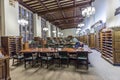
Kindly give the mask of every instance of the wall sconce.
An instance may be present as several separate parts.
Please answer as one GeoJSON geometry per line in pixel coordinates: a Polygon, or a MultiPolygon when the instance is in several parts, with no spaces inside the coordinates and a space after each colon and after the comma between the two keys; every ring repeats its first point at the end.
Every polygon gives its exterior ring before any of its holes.
{"type": "Polygon", "coordinates": [[[51,31],[54,33],[56,33],[56,31],[51,31]]]}
{"type": "Polygon", "coordinates": [[[48,28],[46,27],[43,28],[44,31],[48,31],[48,28]]]}

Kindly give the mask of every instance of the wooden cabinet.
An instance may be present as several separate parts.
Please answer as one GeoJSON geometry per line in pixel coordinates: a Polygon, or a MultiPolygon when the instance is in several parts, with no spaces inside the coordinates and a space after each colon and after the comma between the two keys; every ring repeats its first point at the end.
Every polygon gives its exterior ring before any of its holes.
{"type": "Polygon", "coordinates": [[[95,45],[96,50],[100,51],[101,53],[102,47],[102,32],[101,31],[98,33],[96,33],[95,42],[96,40],[96,47],[95,45]]]}
{"type": "Polygon", "coordinates": [[[115,29],[117,28],[112,28],[114,29],[104,30],[102,32],[102,57],[111,63],[115,65],[116,65],[120,64],[120,29],[119,28],[115,29]]]}
{"type": "Polygon", "coordinates": [[[0,58],[0,80],[10,80],[10,76],[9,63],[9,58],[7,57],[3,58],[0,58]]]}
{"type": "Polygon", "coordinates": [[[1,39],[1,45],[4,50],[6,54],[6,55],[10,55],[12,51],[13,52],[17,52],[16,53],[20,51],[22,48],[22,37],[6,36],[2,36],[1,39]]]}
{"type": "Polygon", "coordinates": [[[92,34],[88,35],[89,47],[91,48],[95,48],[95,36],[92,32],[92,34]]]}
{"type": "Polygon", "coordinates": [[[101,51],[102,51],[102,32],[99,32],[99,33],[98,37],[99,35],[98,40],[98,50],[101,51]]]}

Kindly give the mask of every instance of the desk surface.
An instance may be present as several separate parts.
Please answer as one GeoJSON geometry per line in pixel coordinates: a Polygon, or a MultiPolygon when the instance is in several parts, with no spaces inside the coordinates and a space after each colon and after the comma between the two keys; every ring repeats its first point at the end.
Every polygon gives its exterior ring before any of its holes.
{"type": "Polygon", "coordinates": [[[66,51],[70,53],[71,52],[84,51],[89,52],[87,53],[91,53],[92,52],[90,48],[89,47],[85,47],[83,48],[76,49],[74,48],[55,48],[57,49],[51,48],[32,48],[24,50],[21,50],[20,53],[34,52],[55,52],[62,51],[66,51]]]}

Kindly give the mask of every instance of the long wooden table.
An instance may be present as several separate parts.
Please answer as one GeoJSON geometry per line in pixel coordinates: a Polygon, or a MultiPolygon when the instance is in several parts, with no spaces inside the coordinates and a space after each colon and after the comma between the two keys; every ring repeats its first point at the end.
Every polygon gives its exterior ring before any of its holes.
{"type": "Polygon", "coordinates": [[[35,53],[40,52],[51,53],[55,53],[61,51],[67,51],[69,53],[75,53],[79,51],[80,53],[80,51],[85,52],[83,51],[90,53],[92,52],[90,48],[86,47],[78,49],[72,48],[33,48],[22,50],[21,49],[20,53],[29,53],[30,52],[35,53]]]}

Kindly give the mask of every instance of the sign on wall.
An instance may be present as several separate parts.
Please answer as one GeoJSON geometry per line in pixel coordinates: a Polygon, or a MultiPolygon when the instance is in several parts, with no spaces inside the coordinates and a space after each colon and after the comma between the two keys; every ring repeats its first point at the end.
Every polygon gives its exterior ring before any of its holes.
{"type": "Polygon", "coordinates": [[[120,7],[118,7],[115,12],[115,16],[119,14],[120,14],[120,7]]]}

